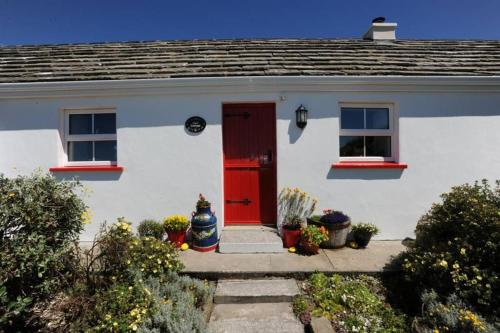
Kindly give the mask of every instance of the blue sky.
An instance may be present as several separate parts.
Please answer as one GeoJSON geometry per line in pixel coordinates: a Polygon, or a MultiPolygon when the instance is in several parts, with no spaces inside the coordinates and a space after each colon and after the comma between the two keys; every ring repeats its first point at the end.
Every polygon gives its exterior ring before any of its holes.
{"type": "Polygon", "coordinates": [[[500,0],[294,0],[162,0],[0,0],[0,44],[4,45],[149,40],[232,38],[270,37],[325,38],[361,37],[374,17],[385,16],[389,22],[398,22],[398,38],[417,39],[500,39],[500,0]]]}

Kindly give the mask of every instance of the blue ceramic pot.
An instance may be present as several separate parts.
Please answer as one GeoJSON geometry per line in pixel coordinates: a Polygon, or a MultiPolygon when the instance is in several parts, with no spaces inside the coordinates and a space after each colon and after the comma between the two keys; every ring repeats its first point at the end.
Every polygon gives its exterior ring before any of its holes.
{"type": "Polygon", "coordinates": [[[193,248],[194,250],[203,252],[215,250],[217,246],[218,241],[217,226],[217,219],[211,211],[210,207],[205,208],[197,208],[197,211],[193,215],[191,223],[193,244],[193,248]]]}

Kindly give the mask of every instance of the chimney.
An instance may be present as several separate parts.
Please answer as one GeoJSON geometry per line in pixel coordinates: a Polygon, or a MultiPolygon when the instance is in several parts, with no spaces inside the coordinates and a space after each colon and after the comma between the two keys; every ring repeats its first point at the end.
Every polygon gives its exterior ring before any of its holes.
{"type": "Polygon", "coordinates": [[[369,30],[364,34],[363,39],[368,40],[372,40],[376,41],[383,40],[387,41],[396,39],[396,31],[397,23],[385,23],[385,17],[378,17],[372,20],[372,24],[369,30]]]}

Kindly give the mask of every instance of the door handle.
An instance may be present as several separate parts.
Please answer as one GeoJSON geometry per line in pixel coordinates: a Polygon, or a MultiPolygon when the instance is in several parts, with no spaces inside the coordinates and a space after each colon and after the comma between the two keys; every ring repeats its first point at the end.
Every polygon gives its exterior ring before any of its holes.
{"type": "Polygon", "coordinates": [[[244,205],[249,205],[251,202],[252,201],[247,198],[246,198],[242,200],[226,200],[226,203],[229,204],[233,204],[240,203],[244,205]]]}

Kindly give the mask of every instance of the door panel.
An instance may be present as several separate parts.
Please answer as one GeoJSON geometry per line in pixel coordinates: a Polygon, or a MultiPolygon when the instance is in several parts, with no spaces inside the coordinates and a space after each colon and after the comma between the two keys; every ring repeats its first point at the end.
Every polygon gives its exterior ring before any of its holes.
{"type": "Polygon", "coordinates": [[[225,220],[227,224],[276,224],[276,121],[274,104],[224,104],[223,109],[223,139],[224,161],[224,186],[225,220]]]}

